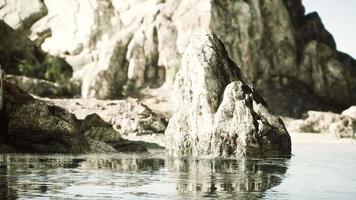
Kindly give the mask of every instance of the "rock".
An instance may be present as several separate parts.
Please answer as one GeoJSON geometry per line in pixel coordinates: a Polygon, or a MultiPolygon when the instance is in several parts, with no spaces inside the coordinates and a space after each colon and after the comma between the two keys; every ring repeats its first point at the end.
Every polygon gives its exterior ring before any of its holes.
{"type": "Polygon", "coordinates": [[[106,122],[102,119],[101,120],[100,116],[94,113],[87,116],[86,117],[81,123],[80,128],[81,130],[88,139],[94,140],[107,143],[110,142],[120,142],[122,139],[121,135],[116,131],[113,129],[112,125],[106,122]]]}
{"type": "Polygon", "coordinates": [[[137,142],[127,141],[129,140],[123,140],[123,141],[116,143],[110,143],[110,145],[114,147],[118,152],[129,153],[127,152],[134,153],[141,153],[146,152],[148,151],[146,147],[142,145],[137,142]]]}
{"type": "Polygon", "coordinates": [[[355,137],[356,131],[356,119],[347,115],[348,111],[340,115],[335,113],[329,112],[312,111],[308,111],[306,119],[301,120],[300,121],[294,129],[299,132],[308,132],[317,133],[332,134],[340,138],[351,138],[355,137]]]}
{"type": "Polygon", "coordinates": [[[166,132],[166,150],[170,155],[201,157],[201,156],[218,157],[261,156],[288,156],[291,152],[291,142],[290,137],[281,119],[274,115],[269,111],[265,102],[245,79],[240,70],[229,58],[224,46],[215,34],[202,34],[194,37],[183,55],[181,68],[177,74],[174,85],[175,89],[176,106],[174,115],[170,120],[166,132]]]}
{"type": "Polygon", "coordinates": [[[66,109],[70,112],[75,114],[78,119],[83,119],[89,115],[95,113],[107,123],[111,124],[115,130],[119,132],[119,134],[123,136],[132,135],[141,135],[157,133],[159,134],[163,134],[166,128],[166,123],[156,114],[151,111],[147,106],[143,105],[140,101],[136,99],[120,100],[111,100],[113,101],[106,100],[84,99],[43,99],[50,103],[59,106],[66,109]]]}
{"type": "Polygon", "coordinates": [[[352,106],[342,112],[341,115],[349,117],[356,119],[356,106],[352,106]]]}
{"type": "Polygon", "coordinates": [[[30,26],[35,22],[41,18],[46,15],[46,8],[41,0],[37,0],[19,1],[17,0],[13,1],[1,0],[0,3],[0,19],[5,21],[8,24],[14,29],[29,29],[30,26]]]}
{"type": "Polygon", "coordinates": [[[20,89],[8,82],[4,82],[4,104],[3,109],[1,112],[1,130],[0,141],[9,146],[13,147],[17,152],[50,153],[85,153],[89,149],[87,141],[84,136],[80,134],[75,116],[71,114],[67,111],[57,106],[51,106],[42,101],[35,99],[20,89]]]}
{"type": "Polygon", "coordinates": [[[2,79],[2,75],[1,64],[0,66],[0,112],[1,112],[3,105],[3,86],[2,79]]]}
{"type": "Polygon", "coordinates": [[[57,83],[56,83],[41,79],[31,78],[23,76],[11,75],[5,75],[5,80],[19,87],[23,90],[27,92],[38,96],[45,97],[56,97],[71,96],[70,91],[66,88],[57,83]]]}
{"type": "MultiPolygon", "coordinates": [[[[131,1],[103,0],[81,1],[77,0],[67,1],[48,0],[44,1],[34,0],[28,1],[14,0],[0,8],[0,18],[11,24],[32,24],[31,28],[15,29],[23,35],[28,36],[46,52],[65,59],[72,67],[74,71],[73,79],[81,89],[82,96],[86,98],[114,99],[129,96],[139,96],[142,89],[159,87],[172,84],[180,63],[181,57],[194,33],[201,31],[215,32],[224,43],[231,58],[240,66],[247,79],[266,100],[275,112],[299,118],[306,110],[329,110],[339,112],[356,103],[356,61],[348,55],[337,51],[335,42],[332,36],[326,29],[317,13],[306,14],[301,1],[278,0],[274,1],[232,1],[188,0],[143,0],[131,1]],[[28,14],[19,13],[17,8],[32,3],[22,11],[28,14]],[[48,10],[46,17],[41,10],[48,10]],[[30,19],[31,23],[24,23],[30,19]],[[336,91],[340,95],[334,95],[336,91]]],[[[21,45],[12,45],[24,50],[21,45]]],[[[5,55],[0,61],[10,57],[5,55]]],[[[24,57],[28,59],[33,63],[29,56],[24,57]]],[[[33,68],[38,65],[29,65],[33,68]]],[[[16,44],[24,43],[20,41],[16,44]]]]}
{"type": "MultiPolygon", "coordinates": [[[[62,59],[48,54],[44,52],[31,41],[27,38],[28,34],[21,30],[15,30],[8,26],[7,24],[0,20],[0,63],[3,69],[6,74],[21,75],[33,78],[44,79],[61,85],[64,89],[71,90],[71,84],[69,80],[71,78],[73,70],[69,64],[62,59]]],[[[16,81],[20,83],[25,80],[23,79],[16,81]]],[[[37,84],[44,84],[41,81],[37,84]]],[[[25,82],[29,82],[27,78],[25,82]]],[[[52,85],[48,83],[47,86],[52,85]]],[[[12,81],[15,78],[11,78],[12,81]]]]}
{"type": "Polygon", "coordinates": [[[117,153],[118,151],[116,149],[109,145],[104,142],[103,142],[96,140],[89,139],[88,142],[90,150],[90,153],[117,153]]]}

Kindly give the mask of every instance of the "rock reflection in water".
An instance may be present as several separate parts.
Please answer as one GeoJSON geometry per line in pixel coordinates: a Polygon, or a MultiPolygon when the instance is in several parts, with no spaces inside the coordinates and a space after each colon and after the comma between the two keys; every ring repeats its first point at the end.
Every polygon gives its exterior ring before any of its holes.
{"type": "Polygon", "coordinates": [[[265,160],[243,159],[238,160],[167,160],[166,167],[170,170],[178,172],[177,177],[177,190],[181,195],[185,194],[196,197],[213,197],[226,198],[230,197],[239,198],[249,198],[247,199],[262,197],[264,191],[277,185],[282,181],[283,177],[287,170],[287,164],[286,159],[265,160]]]}
{"type": "Polygon", "coordinates": [[[150,198],[150,196],[161,199],[171,198],[176,199],[207,197],[223,199],[227,198],[244,198],[253,199],[262,197],[264,191],[279,184],[282,180],[288,165],[286,160],[282,159],[267,160],[253,159],[229,160],[186,160],[157,158],[117,154],[109,155],[70,156],[66,155],[16,155],[0,155],[0,199],[8,199],[41,197],[48,198],[68,198],[95,199],[107,197],[125,199],[150,198]]]}

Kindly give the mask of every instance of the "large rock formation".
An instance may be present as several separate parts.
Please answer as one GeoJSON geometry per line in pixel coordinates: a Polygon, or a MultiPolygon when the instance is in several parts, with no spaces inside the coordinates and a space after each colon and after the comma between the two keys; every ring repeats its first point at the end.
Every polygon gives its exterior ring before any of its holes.
{"type": "Polygon", "coordinates": [[[166,148],[169,154],[181,156],[192,156],[196,157],[203,156],[222,157],[257,156],[261,155],[272,156],[289,155],[291,152],[291,142],[290,137],[284,126],[283,122],[269,111],[265,102],[256,92],[252,86],[245,79],[240,70],[228,57],[228,55],[221,41],[213,34],[202,34],[194,37],[187,49],[182,59],[181,69],[177,74],[174,87],[175,89],[176,106],[175,113],[170,120],[165,133],[167,140],[166,148]]]}
{"type": "Polygon", "coordinates": [[[111,124],[107,123],[96,114],[91,114],[82,119],[77,119],[75,115],[60,107],[50,104],[46,101],[35,99],[31,96],[16,86],[6,81],[4,83],[3,109],[0,109],[0,152],[49,153],[104,153],[127,152],[145,152],[147,150],[142,143],[126,140],[122,138],[120,133],[114,130],[111,124]]]}
{"type": "Polygon", "coordinates": [[[82,1],[76,0],[44,0],[46,1],[34,0],[28,1],[14,0],[10,3],[6,0],[0,4],[0,18],[15,28],[32,26],[25,31],[29,37],[45,51],[64,58],[74,69],[74,81],[82,86],[82,97],[115,98],[138,92],[144,87],[158,87],[165,83],[172,83],[176,72],[179,67],[180,58],[188,44],[192,34],[202,30],[215,32],[223,41],[230,56],[241,68],[247,78],[267,101],[274,110],[280,113],[298,116],[305,110],[314,109],[332,109],[338,111],[356,103],[356,63],[353,58],[336,50],[336,45],[331,35],[324,27],[317,13],[305,14],[304,8],[300,0],[253,0],[245,1],[207,0],[137,0],[133,1],[105,0],[82,1]],[[9,9],[16,6],[20,8],[27,7],[20,12],[16,9],[9,9]]]}
{"type": "Polygon", "coordinates": [[[8,146],[5,151],[24,152],[57,153],[83,153],[87,152],[89,148],[86,140],[83,135],[79,134],[77,121],[75,117],[67,111],[55,106],[50,106],[43,101],[36,100],[22,90],[7,82],[4,82],[4,102],[0,117],[1,121],[0,134],[0,146],[8,146]]]}

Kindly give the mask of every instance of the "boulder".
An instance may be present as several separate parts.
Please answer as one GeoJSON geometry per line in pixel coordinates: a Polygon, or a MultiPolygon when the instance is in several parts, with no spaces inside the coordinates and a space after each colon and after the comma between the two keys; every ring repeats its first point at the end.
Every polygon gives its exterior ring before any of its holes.
{"type": "Polygon", "coordinates": [[[78,119],[85,119],[89,115],[95,113],[103,120],[111,125],[119,134],[123,136],[134,135],[144,135],[157,133],[158,134],[163,134],[166,128],[166,123],[164,119],[163,119],[142,103],[138,99],[116,100],[107,100],[85,99],[44,99],[49,103],[53,105],[59,106],[66,109],[70,112],[75,114],[78,119]]]}
{"type": "Polygon", "coordinates": [[[356,133],[356,118],[350,116],[352,111],[352,106],[350,109],[346,110],[341,114],[334,113],[330,112],[310,111],[307,112],[307,116],[305,119],[301,120],[297,123],[293,122],[295,131],[300,132],[320,133],[327,134],[332,134],[340,138],[354,138],[356,133]]]}
{"type": "Polygon", "coordinates": [[[246,80],[241,71],[228,56],[223,44],[215,34],[200,34],[193,37],[183,56],[181,67],[176,77],[174,85],[174,93],[176,100],[175,112],[169,123],[165,132],[166,136],[166,149],[169,154],[177,156],[210,157],[268,156],[289,156],[291,152],[291,139],[281,119],[270,112],[265,101],[246,80]]]}
{"type": "Polygon", "coordinates": [[[84,136],[79,133],[78,124],[75,116],[71,114],[67,111],[59,107],[49,105],[43,101],[35,99],[11,83],[4,82],[4,102],[3,109],[1,112],[1,127],[0,142],[12,147],[18,152],[49,153],[85,153],[89,149],[87,141],[84,136]]]}

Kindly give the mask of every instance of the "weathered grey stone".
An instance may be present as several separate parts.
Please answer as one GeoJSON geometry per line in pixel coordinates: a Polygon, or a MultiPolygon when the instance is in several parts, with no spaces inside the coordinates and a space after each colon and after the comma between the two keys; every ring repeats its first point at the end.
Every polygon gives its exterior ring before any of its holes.
{"type": "Polygon", "coordinates": [[[1,128],[0,141],[14,148],[18,152],[29,152],[52,153],[84,153],[88,151],[88,147],[87,140],[80,134],[75,116],[71,114],[67,111],[59,107],[49,105],[42,101],[35,99],[20,89],[10,83],[5,82],[4,87],[4,106],[1,112],[1,128]]]}
{"type": "Polygon", "coordinates": [[[181,156],[190,156],[197,157],[201,156],[224,157],[253,156],[268,155],[290,155],[291,151],[291,142],[290,137],[284,126],[283,122],[276,116],[270,113],[264,100],[255,92],[253,87],[246,81],[240,70],[228,57],[228,55],[221,41],[213,34],[201,34],[194,37],[183,55],[181,68],[177,74],[175,82],[175,90],[176,106],[174,115],[170,120],[165,133],[167,142],[166,147],[167,151],[171,154],[181,156]]]}
{"type": "MultiPolygon", "coordinates": [[[[115,100],[111,101],[107,100],[81,99],[44,99],[49,103],[66,109],[70,112],[75,114],[78,119],[82,120],[94,113],[107,123],[108,123],[117,131],[119,135],[110,134],[114,137],[122,136],[123,138],[130,139],[140,140],[141,137],[143,141],[156,143],[146,135],[163,135],[166,128],[166,122],[137,99],[119,100],[115,100]]],[[[89,120],[101,124],[100,120],[89,120]]],[[[162,145],[162,141],[158,141],[160,146],[162,145]]],[[[88,127],[90,127],[90,123],[88,123],[88,127]]]]}
{"type": "MultiPolygon", "coordinates": [[[[22,32],[31,32],[30,38],[45,51],[65,59],[74,69],[74,80],[81,88],[83,97],[94,97],[102,99],[112,99],[124,96],[138,95],[144,87],[155,88],[172,83],[182,55],[190,40],[191,35],[202,30],[215,32],[223,41],[230,56],[241,68],[247,79],[266,100],[275,112],[298,117],[307,110],[316,109],[340,111],[356,103],[356,61],[351,57],[336,50],[336,45],[332,36],[325,28],[317,13],[306,14],[301,1],[278,0],[270,1],[186,0],[137,0],[133,1],[105,0],[82,1],[76,0],[47,0],[43,1],[31,0],[34,4],[23,10],[29,13],[44,13],[40,10],[48,10],[48,14],[33,24],[38,18],[28,17],[33,25],[31,29],[22,32]],[[336,91],[340,95],[334,95],[336,91]]],[[[8,16],[17,16],[15,6],[29,4],[20,0],[13,0],[5,6],[3,12],[8,16]]]]}
{"type": "Polygon", "coordinates": [[[299,132],[323,133],[324,134],[332,134],[340,138],[351,138],[355,137],[356,131],[356,119],[348,115],[348,111],[342,113],[344,114],[338,114],[330,112],[308,111],[306,119],[300,120],[299,119],[299,123],[294,123],[294,129],[299,132]]]}
{"type": "Polygon", "coordinates": [[[90,150],[90,153],[117,153],[118,151],[116,149],[109,145],[104,142],[99,141],[97,140],[89,139],[88,142],[90,150]]]}
{"type": "Polygon", "coordinates": [[[6,0],[0,0],[0,20],[4,21],[14,29],[18,29],[20,28],[24,29],[28,29],[31,25],[42,17],[46,15],[46,8],[41,0],[29,0],[25,1],[17,0],[13,1],[13,0],[10,1],[6,0]]]}

